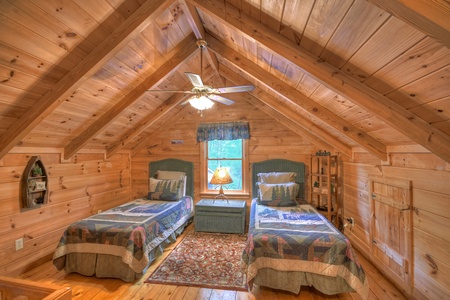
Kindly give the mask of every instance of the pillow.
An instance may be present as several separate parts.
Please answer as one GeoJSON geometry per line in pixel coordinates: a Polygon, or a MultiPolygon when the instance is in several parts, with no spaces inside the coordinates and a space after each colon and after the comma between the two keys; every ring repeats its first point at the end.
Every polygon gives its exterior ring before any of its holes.
{"type": "Polygon", "coordinates": [[[295,178],[297,174],[293,172],[271,172],[269,173],[258,173],[258,181],[262,183],[266,183],[273,184],[280,183],[295,182],[295,178]]]}
{"type": "Polygon", "coordinates": [[[296,182],[289,182],[287,183],[272,184],[264,183],[259,183],[259,190],[257,202],[260,204],[270,206],[297,206],[296,196],[298,192],[299,186],[296,182]]]}
{"type": "Polygon", "coordinates": [[[177,171],[169,171],[157,170],[156,174],[156,178],[159,179],[181,179],[184,181],[183,192],[183,196],[186,195],[186,183],[187,177],[185,172],[177,171]]]}
{"type": "Polygon", "coordinates": [[[162,180],[158,179],[150,178],[149,184],[150,186],[150,191],[148,195],[148,199],[153,200],[178,201],[183,195],[184,185],[184,181],[175,179],[171,180],[162,180]]]}
{"type": "Polygon", "coordinates": [[[173,171],[166,171],[158,170],[156,173],[156,178],[161,179],[182,179],[186,176],[185,172],[173,171]]]}

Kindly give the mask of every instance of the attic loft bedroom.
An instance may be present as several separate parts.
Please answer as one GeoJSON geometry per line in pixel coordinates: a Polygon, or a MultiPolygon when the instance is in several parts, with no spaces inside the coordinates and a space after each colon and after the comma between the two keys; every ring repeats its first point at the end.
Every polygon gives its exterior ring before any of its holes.
{"type": "Polygon", "coordinates": [[[446,229],[450,227],[450,6],[446,0],[169,0],[2,0],[0,14],[0,199],[0,293],[2,299],[404,299],[449,299],[450,239],[446,229]],[[202,256],[196,270],[204,282],[185,275],[194,267],[170,265],[170,261],[195,261],[195,252],[202,256]],[[222,267],[211,262],[216,255],[233,268],[218,274],[222,267]]]}

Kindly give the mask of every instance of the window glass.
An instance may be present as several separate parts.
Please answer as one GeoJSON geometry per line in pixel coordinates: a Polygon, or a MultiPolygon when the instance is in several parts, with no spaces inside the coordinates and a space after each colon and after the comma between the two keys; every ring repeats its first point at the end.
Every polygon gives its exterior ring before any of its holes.
{"type": "Polygon", "coordinates": [[[207,190],[214,190],[218,187],[209,183],[215,170],[219,167],[226,167],[234,183],[228,184],[223,186],[224,190],[243,190],[243,143],[241,139],[237,140],[215,140],[207,142],[207,168],[208,172],[207,176],[208,184],[207,190]]]}

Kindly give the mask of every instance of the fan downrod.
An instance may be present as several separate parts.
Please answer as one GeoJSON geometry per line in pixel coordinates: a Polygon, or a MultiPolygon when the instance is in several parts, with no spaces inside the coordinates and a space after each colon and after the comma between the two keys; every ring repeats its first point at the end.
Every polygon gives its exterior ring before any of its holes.
{"type": "Polygon", "coordinates": [[[198,47],[202,49],[206,48],[207,44],[208,43],[204,40],[202,39],[198,39],[196,43],[198,47]]]}

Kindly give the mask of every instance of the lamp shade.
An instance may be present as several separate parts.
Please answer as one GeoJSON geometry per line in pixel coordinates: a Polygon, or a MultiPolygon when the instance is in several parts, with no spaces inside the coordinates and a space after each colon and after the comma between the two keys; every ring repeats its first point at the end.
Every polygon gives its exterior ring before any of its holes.
{"type": "Polygon", "coordinates": [[[226,167],[220,167],[216,169],[211,179],[210,184],[220,184],[220,185],[232,183],[233,181],[226,167]]]}

